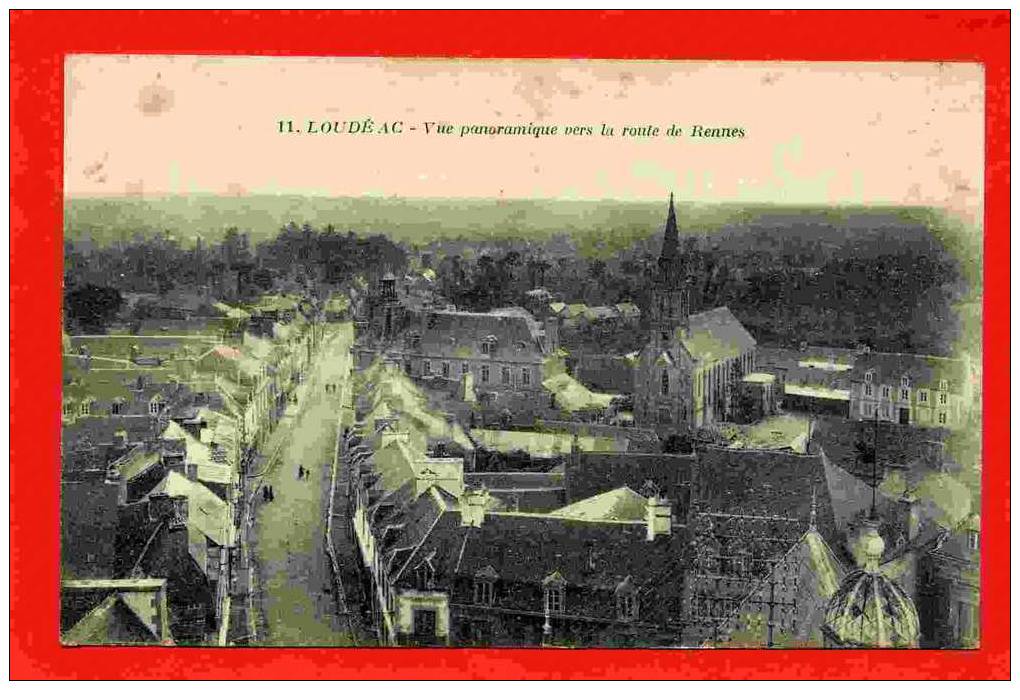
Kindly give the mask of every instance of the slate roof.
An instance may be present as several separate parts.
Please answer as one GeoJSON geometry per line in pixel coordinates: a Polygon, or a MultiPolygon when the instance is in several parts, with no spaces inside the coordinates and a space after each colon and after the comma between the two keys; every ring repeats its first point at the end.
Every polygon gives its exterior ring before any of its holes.
{"type": "Polygon", "coordinates": [[[538,361],[543,357],[542,335],[535,320],[524,309],[512,308],[483,313],[460,311],[432,311],[427,314],[421,328],[420,346],[414,352],[433,357],[459,357],[464,355],[488,357],[494,361],[538,361]],[[482,344],[489,336],[496,339],[494,350],[488,354],[482,354],[482,344]]]}
{"type": "Polygon", "coordinates": [[[703,361],[710,362],[726,360],[738,357],[756,347],[756,341],[730,311],[726,306],[714,309],[690,316],[687,334],[678,339],[696,362],[703,361]]]}
{"type": "Polygon", "coordinates": [[[203,485],[193,482],[176,472],[171,471],[163,481],[153,489],[152,494],[164,493],[174,496],[184,495],[188,498],[188,527],[190,532],[193,528],[218,545],[223,546],[231,544],[232,525],[230,518],[228,505],[215,494],[203,485]]]}
{"type": "Polygon", "coordinates": [[[206,482],[220,484],[228,484],[233,483],[235,476],[232,461],[232,454],[225,446],[223,449],[224,461],[215,460],[213,448],[197,439],[175,421],[170,421],[168,426],[162,434],[163,439],[184,440],[186,448],[186,463],[196,465],[198,480],[206,482]]]}
{"type": "Polygon", "coordinates": [[[779,603],[780,614],[773,616],[773,643],[777,646],[823,646],[824,641],[820,632],[828,602],[838,589],[846,573],[845,568],[819,533],[810,528],[755,586],[738,605],[729,622],[720,625],[721,632],[716,640],[721,646],[762,648],[768,646],[768,635],[770,603],[779,603]]]}
{"type": "MultiPolygon", "coordinates": [[[[73,622],[72,626],[61,635],[61,643],[69,645],[110,645],[163,644],[172,643],[165,604],[165,579],[114,579],[110,580],[75,580],[62,582],[62,599],[81,595],[82,600],[94,599],[107,593],[100,603],[73,622]]],[[[73,615],[73,610],[67,612],[73,615]]]]}
{"type": "Polygon", "coordinates": [[[602,520],[641,521],[646,517],[647,499],[629,488],[625,486],[576,502],[554,511],[550,515],[571,519],[584,520],[602,520]]]}
{"type": "Polygon", "coordinates": [[[873,372],[873,383],[898,387],[903,376],[908,376],[912,387],[937,387],[941,380],[949,381],[949,392],[960,394],[970,378],[966,362],[950,358],[931,356],[891,353],[873,353],[860,355],[850,374],[853,382],[864,382],[866,372],[873,372]]]}

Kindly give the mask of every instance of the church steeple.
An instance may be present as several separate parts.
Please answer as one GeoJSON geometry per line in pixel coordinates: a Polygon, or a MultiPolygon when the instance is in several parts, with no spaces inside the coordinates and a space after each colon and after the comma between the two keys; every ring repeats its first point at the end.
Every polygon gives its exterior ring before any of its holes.
{"type": "Polygon", "coordinates": [[[662,251],[658,261],[658,272],[652,292],[652,307],[650,315],[654,335],[657,340],[667,339],[677,328],[686,327],[690,311],[683,262],[680,255],[679,236],[673,194],[670,194],[666,225],[664,229],[662,251]]]}
{"type": "Polygon", "coordinates": [[[673,194],[671,191],[669,202],[666,225],[664,230],[662,251],[659,260],[660,270],[668,266],[673,266],[679,264],[679,236],[676,219],[673,194]]]}

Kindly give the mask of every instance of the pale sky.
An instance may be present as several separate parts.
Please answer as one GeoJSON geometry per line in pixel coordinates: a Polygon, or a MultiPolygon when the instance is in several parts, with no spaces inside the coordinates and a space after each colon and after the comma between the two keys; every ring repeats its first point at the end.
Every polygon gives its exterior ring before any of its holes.
{"type": "Polygon", "coordinates": [[[978,64],[681,62],[561,60],[531,61],[151,56],[72,56],[67,59],[65,190],[67,195],[299,193],[352,196],[614,199],[662,200],[671,189],[684,201],[832,204],[843,203],[928,205],[947,209],[970,223],[979,223],[983,207],[984,113],[983,71],[978,64]],[[425,134],[424,121],[488,124],[580,125],[614,125],[617,136],[442,136],[425,134]],[[405,122],[402,136],[280,134],[277,121],[290,118],[303,131],[308,121],[365,119],[405,122]],[[747,137],[738,140],[628,139],[619,137],[622,125],[692,126],[743,127],[747,137]]]}

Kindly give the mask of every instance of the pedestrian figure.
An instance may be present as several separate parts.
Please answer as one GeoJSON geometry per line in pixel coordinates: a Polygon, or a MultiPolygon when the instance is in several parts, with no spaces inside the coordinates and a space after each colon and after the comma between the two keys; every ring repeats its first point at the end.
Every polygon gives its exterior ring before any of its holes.
{"type": "Polygon", "coordinates": [[[275,498],[275,497],[272,485],[271,485],[267,488],[269,488],[269,500],[270,502],[276,499],[275,498]]]}
{"type": "Polygon", "coordinates": [[[264,502],[265,501],[269,501],[270,499],[269,490],[267,486],[263,484],[262,489],[262,493],[264,502]]]}

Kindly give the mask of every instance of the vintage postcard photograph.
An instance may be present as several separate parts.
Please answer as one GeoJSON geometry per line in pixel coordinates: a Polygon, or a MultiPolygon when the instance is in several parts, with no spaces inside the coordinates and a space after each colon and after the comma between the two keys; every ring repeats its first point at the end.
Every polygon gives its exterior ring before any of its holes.
{"type": "Polygon", "coordinates": [[[981,63],[801,62],[106,55],[78,53],[64,59],[62,367],[59,637],[65,647],[121,645],[231,647],[425,647],[735,649],[973,649],[981,647],[981,488],[985,73],[981,63]]]}

